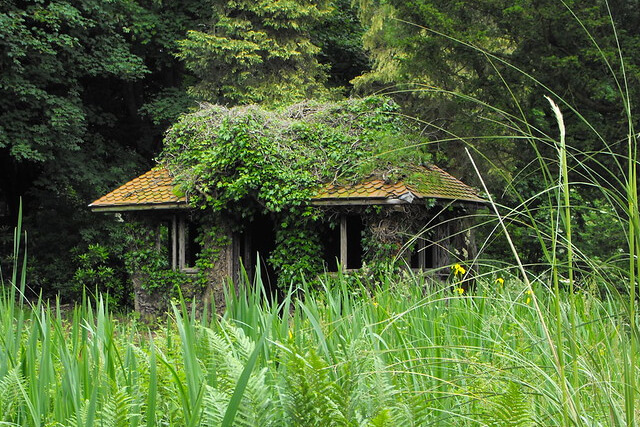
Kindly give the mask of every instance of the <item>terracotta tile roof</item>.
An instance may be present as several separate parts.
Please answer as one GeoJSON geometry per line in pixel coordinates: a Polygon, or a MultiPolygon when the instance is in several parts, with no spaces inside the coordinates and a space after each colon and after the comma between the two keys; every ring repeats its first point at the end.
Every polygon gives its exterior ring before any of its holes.
{"type": "MultiPolygon", "coordinates": [[[[420,177],[420,184],[411,185],[401,182],[391,183],[377,178],[350,185],[343,186],[328,184],[319,190],[311,203],[321,205],[340,204],[349,201],[367,201],[371,203],[389,201],[406,201],[410,202],[414,199],[435,198],[480,203],[486,203],[475,190],[433,164],[415,169],[420,177]]],[[[161,209],[188,207],[186,197],[178,195],[174,190],[173,179],[166,168],[157,167],[100,198],[89,205],[95,211],[104,211],[161,209]]]]}
{"type": "Polygon", "coordinates": [[[372,179],[372,180],[345,186],[329,184],[319,190],[313,200],[334,199],[346,199],[373,198],[377,199],[388,198],[397,198],[408,192],[414,192],[401,182],[395,183],[388,183],[380,179],[372,179]]]}
{"type": "Polygon", "coordinates": [[[126,210],[126,208],[138,210],[153,209],[166,209],[170,208],[183,207],[187,205],[186,197],[182,195],[177,195],[174,191],[173,179],[167,169],[158,167],[130,181],[113,191],[95,201],[89,205],[94,211],[107,210],[126,210]]]}
{"type": "Polygon", "coordinates": [[[419,182],[414,185],[406,184],[402,182],[391,183],[380,179],[374,179],[351,185],[338,185],[328,184],[319,190],[318,194],[314,199],[314,203],[323,202],[329,202],[334,201],[384,199],[406,200],[416,198],[431,198],[455,200],[480,203],[486,203],[475,190],[441,169],[434,165],[427,165],[415,169],[419,177],[419,182]]]}

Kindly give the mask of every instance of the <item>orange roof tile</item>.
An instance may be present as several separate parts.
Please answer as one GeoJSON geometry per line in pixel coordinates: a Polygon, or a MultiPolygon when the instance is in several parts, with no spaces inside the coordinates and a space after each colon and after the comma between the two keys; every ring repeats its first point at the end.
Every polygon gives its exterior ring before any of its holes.
{"type": "MultiPolygon", "coordinates": [[[[415,198],[421,199],[428,198],[445,199],[481,203],[486,203],[475,190],[433,164],[417,168],[420,183],[412,185],[401,182],[391,183],[378,178],[351,185],[342,185],[328,184],[321,188],[313,199],[312,204],[323,205],[340,204],[349,201],[368,201],[368,203],[383,202],[410,202],[415,198]]],[[[173,183],[173,179],[166,168],[157,167],[100,198],[89,205],[95,211],[141,210],[152,209],[164,209],[188,207],[186,197],[177,195],[173,183]]]]}
{"type": "Polygon", "coordinates": [[[380,179],[374,179],[356,184],[341,186],[343,185],[328,184],[323,188],[319,190],[313,200],[335,199],[374,198],[378,199],[389,198],[397,198],[408,192],[414,192],[402,182],[394,183],[389,183],[380,179]]]}
{"type": "Polygon", "coordinates": [[[318,194],[314,197],[313,204],[330,204],[334,202],[339,203],[348,200],[360,200],[383,199],[407,201],[417,198],[421,199],[428,198],[446,199],[479,203],[485,203],[476,190],[434,165],[427,165],[416,168],[419,177],[418,182],[414,185],[401,182],[392,183],[379,179],[374,179],[351,185],[342,185],[328,184],[319,190],[318,194]]]}
{"type": "Polygon", "coordinates": [[[112,210],[112,211],[132,209],[138,210],[153,209],[165,209],[182,207],[186,207],[187,201],[185,195],[179,195],[174,190],[173,179],[167,169],[158,167],[130,181],[113,191],[95,201],[89,205],[94,211],[112,210]]]}

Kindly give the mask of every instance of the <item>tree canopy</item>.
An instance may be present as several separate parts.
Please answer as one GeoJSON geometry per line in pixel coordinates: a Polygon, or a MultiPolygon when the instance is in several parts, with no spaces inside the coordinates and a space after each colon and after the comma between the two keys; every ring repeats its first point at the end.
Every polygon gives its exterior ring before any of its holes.
{"type": "Polygon", "coordinates": [[[204,30],[189,30],[187,38],[179,42],[179,56],[198,79],[191,91],[198,97],[211,102],[238,104],[265,102],[288,103],[310,98],[327,96],[328,92],[324,85],[328,76],[316,57],[321,50],[311,42],[309,30],[328,13],[327,1],[315,2],[304,0],[291,0],[283,2],[243,0],[239,1],[217,1],[213,3],[213,13],[204,30]]]}
{"type": "MultiPolygon", "coordinates": [[[[48,0],[0,1],[0,251],[4,252],[20,196],[24,197],[26,227],[30,230],[34,288],[67,289],[79,255],[100,240],[118,253],[113,223],[89,214],[86,203],[148,168],[161,151],[165,129],[177,122],[167,141],[167,151],[174,143],[173,134],[196,118],[177,119],[205,100],[230,107],[254,103],[274,107],[315,98],[325,101],[339,100],[342,95],[385,93],[393,97],[402,113],[422,119],[421,135],[434,142],[427,148],[432,156],[466,182],[475,178],[461,153],[464,144],[486,155],[480,165],[489,185],[507,205],[539,191],[545,183],[527,177],[537,158],[555,159],[553,136],[558,132],[543,95],[550,95],[562,104],[570,145],[580,149],[570,153],[572,174],[611,177],[605,185],[616,182],[616,156],[624,151],[625,101],[638,99],[640,37],[636,28],[640,12],[633,1],[523,1],[483,0],[474,2],[431,0],[324,0],[318,3],[305,0],[221,0],[162,2],[147,0],[48,0]],[[603,150],[615,155],[600,159],[603,150]]],[[[583,190],[575,197],[596,209],[598,197],[583,190]]],[[[198,113],[205,117],[210,106],[198,113]]]]}
{"type": "MultiPolygon", "coordinates": [[[[414,114],[431,123],[468,138],[519,133],[524,136],[529,133],[546,138],[555,132],[544,95],[549,95],[564,105],[567,134],[585,152],[595,152],[624,138],[623,95],[635,99],[640,76],[637,23],[639,18],[637,5],[630,1],[616,2],[609,8],[605,2],[574,0],[564,2],[483,0],[471,3],[434,0],[406,1],[395,0],[375,1],[361,0],[360,15],[368,27],[364,43],[373,61],[372,71],[357,78],[355,84],[360,91],[366,91],[392,85],[406,89],[400,96],[414,114]],[[620,53],[625,59],[625,69],[621,68],[620,53]],[[623,72],[628,86],[623,88],[623,72]]],[[[530,162],[535,153],[526,143],[494,138],[489,140],[490,155],[505,173],[514,173],[530,162]]],[[[550,150],[540,146],[545,154],[550,150]]]]}

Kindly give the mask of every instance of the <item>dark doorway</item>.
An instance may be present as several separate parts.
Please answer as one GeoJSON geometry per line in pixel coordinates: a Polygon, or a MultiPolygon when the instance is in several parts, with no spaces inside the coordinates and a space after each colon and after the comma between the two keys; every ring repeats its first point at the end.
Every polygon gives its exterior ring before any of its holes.
{"type": "Polygon", "coordinates": [[[347,269],[360,269],[362,266],[362,257],[363,253],[362,242],[362,238],[364,229],[364,225],[361,216],[351,215],[346,217],[347,251],[347,269]]]}
{"type": "Polygon", "coordinates": [[[325,268],[327,272],[337,272],[340,259],[340,228],[339,224],[335,224],[323,223],[320,227],[319,235],[323,249],[323,260],[325,268]]]}
{"type": "Polygon", "coordinates": [[[276,297],[278,292],[277,283],[277,276],[275,270],[268,261],[268,259],[275,248],[275,225],[273,219],[267,215],[261,215],[255,217],[253,221],[246,227],[241,243],[240,253],[243,254],[243,262],[249,277],[252,280],[258,270],[257,266],[259,265],[260,276],[264,289],[269,296],[276,297]]]}
{"type": "Polygon", "coordinates": [[[414,249],[411,254],[410,264],[410,268],[415,269],[430,269],[434,267],[433,256],[434,258],[433,249],[433,244],[425,239],[423,238],[417,238],[414,245],[415,245],[414,249]]]}

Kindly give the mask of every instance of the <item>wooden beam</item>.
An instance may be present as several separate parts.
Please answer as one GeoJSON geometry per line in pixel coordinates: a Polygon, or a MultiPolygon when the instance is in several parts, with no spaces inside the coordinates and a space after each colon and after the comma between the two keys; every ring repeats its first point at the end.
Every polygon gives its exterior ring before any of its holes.
{"type": "Polygon", "coordinates": [[[137,211],[162,210],[190,209],[191,209],[191,205],[184,203],[172,203],[170,204],[153,204],[147,205],[139,204],[141,205],[101,206],[95,206],[89,205],[92,212],[114,212],[137,211]]]}
{"type": "MultiPolygon", "coordinates": [[[[380,205],[406,205],[410,203],[397,198],[335,198],[333,199],[312,199],[310,203],[313,206],[357,206],[380,205]]],[[[486,207],[489,205],[483,202],[460,199],[451,199],[435,198],[436,202],[441,206],[446,206],[470,208],[479,208],[486,207]]],[[[416,201],[415,205],[421,206],[416,201]]],[[[425,200],[428,198],[423,198],[420,200],[425,200]]]]}
{"type": "Polygon", "coordinates": [[[421,269],[425,269],[427,264],[426,263],[426,251],[425,240],[422,238],[418,238],[417,242],[418,258],[418,267],[421,269]]]}
{"type": "Polygon", "coordinates": [[[345,272],[347,268],[347,252],[348,248],[347,235],[347,219],[346,215],[341,215],[340,220],[340,261],[341,267],[345,272]]]}
{"type": "Polygon", "coordinates": [[[176,215],[172,215],[171,230],[171,262],[172,270],[176,271],[177,267],[177,258],[178,254],[177,253],[177,219],[176,215]]]}
{"type": "Polygon", "coordinates": [[[376,198],[365,199],[361,198],[357,199],[351,199],[346,198],[342,199],[311,199],[311,205],[316,206],[352,206],[375,205],[387,205],[410,204],[405,201],[399,199],[381,198],[376,199],[376,198]]]}
{"type": "Polygon", "coordinates": [[[178,265],[180,270],[185,268],[186,249],[185,232],[185,221],[183,217],[178,218],[178,265]]]}

